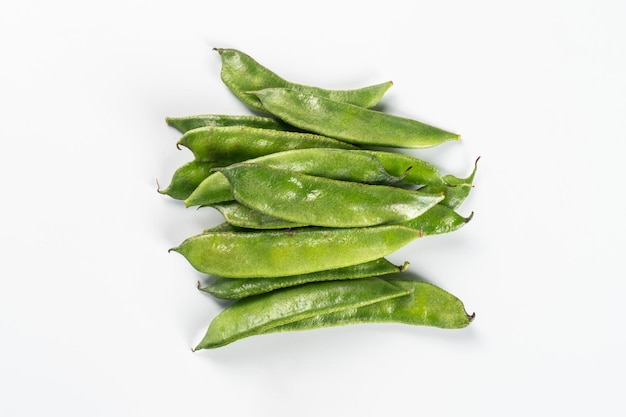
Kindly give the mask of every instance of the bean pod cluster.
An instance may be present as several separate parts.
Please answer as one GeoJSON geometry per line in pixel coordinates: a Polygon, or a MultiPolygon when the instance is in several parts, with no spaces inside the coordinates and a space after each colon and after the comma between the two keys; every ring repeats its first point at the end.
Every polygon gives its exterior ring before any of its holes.
{"type": "Polygon", "coordinates": [[[200,290],[220,299],[235,300],[212,320],[204,337],[194,350],[220,347],[249,336],[360,323],[399,323],[446,328],[463,328],[473,321],[458,298],[433,284],[406,277],[407,261],[399,267],[384,258],[417,239],[458,230],[471,219],[456,212],[472,189],[477,165],[466,179],[441,174],[437,166],[392,148],[422,149],[459,139],[459,135],[421,122],[373,110],[392,83],[387,82],[352,90],[329,90],[287,81],[242,52],[234,49],[216,49],[222,60],[221,77],[228,89],[254,112],[249,115],[210,114],[166,118],[166,123],[183,133],[176,146],[188,148],[195,158],[175,171],[168,186],[158,192],[183,202],[185,206],[210,207],[223,214],[224,222],[187,239],[170,250],[181,254],[197,270],[208,275],[208,282],[198,285],[200,290]]]}

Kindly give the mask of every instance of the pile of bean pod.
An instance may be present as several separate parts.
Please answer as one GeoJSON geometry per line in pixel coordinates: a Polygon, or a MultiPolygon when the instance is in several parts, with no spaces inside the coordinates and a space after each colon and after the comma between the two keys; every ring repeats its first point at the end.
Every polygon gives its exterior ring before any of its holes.
{"type": "Polygon", "coordinates": [[[228,88],[254,112],[248,115],[213,114],[166,118],[168,124],[183,133],[176,147],[188,148],[195,158],[175,171],[168,187],[158,191],[190,206],[211,207],[222,213],[225,222],[187,239],[171,250],[183,255],[195,269],[209,276],[207,284],[199,285],[199,289],[217,298],[235,300],[212,320],[204,337],[194,350],[220,347],[248,336],[360,323],[400,323],[447,328],[463,328],[473,320],[459,299],[435,285],[402,275],[409,263],[398,266],[384,258],[418,238],[456,231],[470,220],[456,212],[472,188],[476,166],[466,179],[441,174],[437,166],[392,148],[426,148],[459,139],[459,135],[413,120],[372,110],[392,84],[388,82],[353,90],[329,90],[289,82],[236,49],[216,49],[222,60],[221,78],[228,88]]]}

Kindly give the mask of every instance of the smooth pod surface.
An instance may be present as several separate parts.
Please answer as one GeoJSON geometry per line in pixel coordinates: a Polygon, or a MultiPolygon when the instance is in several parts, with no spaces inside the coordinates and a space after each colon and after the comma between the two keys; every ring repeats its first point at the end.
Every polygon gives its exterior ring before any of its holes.
{"type": "Polygon", "coordinates": [[[452,329],[462,328],[468,326],[474,318],[474,314],[468,315],[462,301],[455,296],[432,284],[415,280],[396,278],[384,278],[387,282],[409,291],[408,295],[365,306],[352,308],[316,316],[269,329],[265,332],[271,332],[305,330],[335,326],[369,323],[396,323],[452,329]]]}
{"type": "Polygon", "coordinates": [[[460,228],[468,222],[470,218],[464,218],[449,208],[437,205],[413,220],[399,224],[360,228],[334,228],[306,227],[286,230],[246,231],[228,226],[225,231],[214,230],[205,232],[187,239],[171,251],[179,253],[196,269],[201,272],[229,278],[266,278],[304,274],[360,264],[384,257],[392,253],[420,237],[451,232],[460,228]]]}
{"type": "Polygon", "coordinates": [[[411,119],[372,110],[285,88],[269,88],[253,92],[260,100],[265,108],[275,116],[288,123],[302,129],[358,145],[407,148],[426,148],[435,146],[451,140],[458,140],[460,135],[411,119]]]}
{"type": "Polygon", "coordinates": [[[264,214],[301,224],[330,227],[362,227],[406,221],[417,217],[443,199],[443,194],[428,194],[389,186],[364,184],[337,180],[297,173],[287,170],[273,168],[257,164],[247,164],[243,163],[217,169],[228,178],[234,198],[239,202],[264,214]]]}
{"type": "Polygon", "coordinates": [[[350,103],[362,107],[371,107],[377,104],[386,92],[392,85],[391,81],[362,88],[350,90],[330,90],[291,82],[286,80],[262,65],[248,55],[236,49],[215,48],[222,60],[221,78],[227,87],[244,103],[257,110],[266,111],[262,103],[253,95],[248,94],[248,92],[273,87],[287,87],[292,89],[330,98],[337,101],[350,103]]]}
{"type": "Polygon", "coordinates": [[[283,277],[248,279],[236,279],[220,277],[216,277],[206,285],[199,289],[218,298],[235,300],[250,296],[269,292],[277,289],[296,286],[306,283],[336,280],[357,279],[387,275],[404,271],[408,266],[408,262],[401,266],[397,266],[382,258],[373,261],[348,267],[317,272],[306,274],[283,277]]]}
{"type": "Polygon", "coordinates": [[[286,150],[312,148],[328,148],[355,149],[355,146],[338,140],[310,133],[293,132],[254,128],[242,126],[216,127],[208,126],[187,131],[180,139],[178,145],[186,147],[192,151],[196,160],[215,163],[224,166],[269,154],[286,150]]]}
{"type": "MultiPolygon", "coordinates": [[[[366,183],[371,184],[395,184],[403,180],[403,178],[410,166],[405,167],[405,171],[397,175],[392,175],[385,170],[383,166],[374,155],[358,150],[352,150],[328,148],[310,148],[278,152],[245,161],[247,163],[254,163],[275,168],[283,169],[310,175],[340,180],[366,183]]],[[[231,192],[230,184],[224,175],[219,172],[215,172],[199,185],[184,203],[188,206],[209,205],[234,199],[231,192]]]]}
{"type": "Polygon", "coordinates": [[[183,133],[197,128],[210,126],[217,127],[242,126],[258,128],[293,131],[298,129],[274,118],[251,115],[206,114],[198,115],[178,117],[167,117],[166,122],[169,126],[173,127],[183,133]]]}
{"type": "Polygon", "coordinates": [[[318,315],[362,306],[409,294],[407,290],[377,278],[366,278],[356,281],[334,281],[310,283],[275,291],[271,293],[249,297],[236,302],[219,313],[211,322],[205,336],[194,350],[220,347],[246,337],[262,333],[268,329],[318,315]]]}

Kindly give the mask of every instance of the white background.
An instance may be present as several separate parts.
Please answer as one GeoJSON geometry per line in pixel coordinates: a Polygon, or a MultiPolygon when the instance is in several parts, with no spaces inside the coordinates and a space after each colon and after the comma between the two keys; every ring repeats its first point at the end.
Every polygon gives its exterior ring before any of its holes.
{"type": "Polygon", "coordinates": [[[2,197],[0,224],[0,416],[119,416],[229,415],[234,416],[407,415],[444,416],[623,415],[626,366],[624,242],[623,164],[626,156],[626,3],[619,1],[404,1],[316,2],[228,1],[115,1],[99,3],[60,0],[4,2],[0,6],[0,190],[2,197]],[[253,337],[213,351],[191,352],[211,320],[226,304],[196,291],[196,281],[201,277],[181,256],[166,250],[220,220],[213,211],[188,209],[155,191],[191,154],[174,146],[180,134],[165,124],[164,117],[209,113],[250,114],[219,80],[220,61],[212,47],[237,47],[289,80],[343,90],[390,80],[395,83],[383,100],[384,111],[425,121],[462,134],[462,141],[414,153],[454,175],[469,174],[475,157],[481,156],[475,189],[460,211],[465,215],[475,211],[474,220],[457,233],[416,241],[390,257],[394,262],[411,261],[410,274],[425,278],[460,297],[477,318],[466,330],[446,330],[395,325],[368,325],[253,337]]]}

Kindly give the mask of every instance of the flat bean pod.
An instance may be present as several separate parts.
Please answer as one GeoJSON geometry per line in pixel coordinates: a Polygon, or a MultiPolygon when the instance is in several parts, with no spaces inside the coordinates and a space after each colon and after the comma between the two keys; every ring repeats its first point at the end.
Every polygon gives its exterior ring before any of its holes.
{"type": "Polygon", "coordinates": [[[369,154],[377,158],[377,159],[383,167],[385,171],[395,176],[401,176],[401,182],[405,184],[420,185],[445,185],[446,183],[439,170],[435,165],[410,155],[397,152],[378,151],[370,150],[357,150],[357,152],[369,154]]]}
{"type": "MultiPolygon", "coordinates": [[[[353,150],[326,148],[310,148],[293,150],[273,153],[246,161],[248,163],[255,163],[275,168],[285,169],[290,171],[339,180],[359,182],[371,184],[393,184],[402,181],[404,176],[411,167],[407,166],[404,172],[394,176],[388,173],[374,155],[358,150],[353,150]]],[[[234,199],[231,192],[230,184],[224,175],[219,172],[215,172],[199,185],[184,203],[188,206],[209,205],[234,199]]]]}
{"type": "Polygon", "coordinates": [[[308,330],[326,327],[367,323],[396,323],[452,329],[467,327],[474,320],[474,315],[468,315],[461,300],[442,289],[429,283],[413,280],[394,278],[385,278],[386,281],[409,291],[409,295],[383,301],[365,306],[352,308],[313,317],[274,327],[265,331],[267,333],[287,331],[308,330]]]}
{"type": "Polygon", "coordinates": [[[398,224],[360,228],[331,228],[311,227],[283,230],[253,231],[230,230],[222,231],[208,231],[185,240],[177,247],[169,249],[184,256],[191,265],[200,272],[230,278],[267,278],[303,274],[360,264],[387,256],[416,239],[425,236],[451,232],[460,228],[469,221],[448,208],[437,205],[411,221],[398,224]]]}
{"type": "Polygon", "coordinates": [[[362,227],[406,221],[417,217],[443,199],[441,194],[429,194],[389,186],[364,184],[318,177],[260,165],[242,163],[216,169],[227,177],[234,197],[239,202],[262,213],[297,223],[318,226],[347,228],[352,227],[362,227]]]}
{"type": "Polygon", "coordinates": [[[409,148],[426,148],[435,146],[451,140],[458,140],[460,136],[433,126],[411,119],[388,114],[345,103],[335,101],[286,88],[269,88],[251,92],[258,97],[268,111],[285,122],[305,130],[334,138],[357,145],[409,148]]]}
{"type": "Polygon", "coordinates": [[[226,202],[212,204],[212,206],[220,212],[228,224],[241,228],[262,229],[282,229],[307,226],[309,225],[292,222],[267,215],[243,205],[235,201],[224,201],[226,202]]]}
{"type": "Polygon", "coordinates": [[[180,117],[166,117],[166,123],[183,133],[201,127],[211,126],[216,127],[241,126],[279,130],[296,131],[300,130],[274,118],[251,115],[236,115],[214,114],[197,115],[180,117]]]}
{"type": "Polygon", "coordinates": [[[248,279],[235,279],[220,277],[214,277],[213,281],[199,289],[221,299],[229,299],[234,300],[265,293],[278,289],[296,286],[306,283],[336,280],[357,279],[387,275],[404,271],[408,266],[408,262],[401,266],[397,266],[382,258],[373,261],[348,267],[305,274],[283,277],[248,279]]]}
{"type": "Polygon", "coordinates": [[[235,49],[214,48],[220,55],[222,61],[221,78],[231,91],[244,103],[257,110],[266,111],[261,102],[253,95],[247,94],[247,92],[273,87],[288,87],[296,90],[327,97],[340,102],[345,102],[364,107],[371,107],[377,104],[386,92],[392,85],[391,81],[353,90],[330,90],[289,82],[263,66],[246,54],[235,49]]]}
{"type": "Polygon", "coordinates": [[[477,168],[478,159],[477,159],[472,173],[466,178],[460,178],[450,175],[443,176],[443,178],[447,185],[430,185],[420,188],[420,191],[430,193],[444,193],[445,198],[440,204],[444,205],[453,209],[458,208],[465,200],[467,198],[473,187],[473,183],[477,168]]]}
{"type": "Polygon", "coordinates": [[[354,146],[328,137],[307,133],[282,131],[236,126],[228,127],[204,127],[191,130],[182,135],[178,143],[192,151],[196,160],[200,161],[216,163],[224,166],[269,154],[286,150],[312,148],[329,148],[354,149],[354,146]]]}
{"type": "Polygon", "coordinates": [[[170,196],[175,199],[184,200],[188,198],[192,193],[206,178],[212,174],[212,169],[217,165],[214,163],[203,162],[194,160],[185,164],[177,169],[173,175],[169,185],[164,189],[158,191],[159,193],[170,196]]]}
{"type": "Polygon", "coordinates": [[[225,309],[212,320],[204,337],[194,350],[220,347],[240,339],[262,333],[268,329],[317,315],[326,314],[345,309],[358,307],[405,295],[410,291],[380,279],[374,278],[366,278],[356,281],[334,281],[309,283],[239,300],[225,309]]]}

